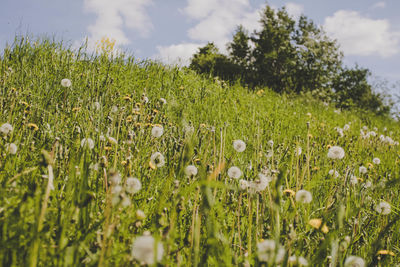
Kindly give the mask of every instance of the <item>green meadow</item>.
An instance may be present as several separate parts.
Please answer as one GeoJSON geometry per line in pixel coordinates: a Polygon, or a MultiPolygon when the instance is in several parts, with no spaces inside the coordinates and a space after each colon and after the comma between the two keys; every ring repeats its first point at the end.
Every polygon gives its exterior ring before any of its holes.
{"type": "Polygon", "coordinates": [[[253,90],[196,74],[192,70],[143,61],[125,55],[89,54],[84,48],[74,49],[48,40],[36,41],[20,38],[2,52],[0,62],[0,265],[5,266],[340,266],[396,266],[400,261],[400,156],[399,152],[400,130],[396,121],[355,110],[338,110],[332,104],[322,103],[310,95],[299,96],[279,95],[266,88],[253,90]]]}

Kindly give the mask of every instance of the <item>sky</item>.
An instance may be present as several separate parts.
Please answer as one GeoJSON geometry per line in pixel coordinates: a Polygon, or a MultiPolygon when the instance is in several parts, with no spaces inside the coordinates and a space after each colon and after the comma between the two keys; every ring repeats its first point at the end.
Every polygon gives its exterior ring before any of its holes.
{"type": "Polygon", "coordinates": [[[222,52],[226,52],[226,43],[230,41],[237,25],[241,24],[251,32],[259,28],[260,13],[267,3],[274,8],[286,7],[289,14],[295,18],[303,14],[324,28],[328,36],[337,40],[345,56],[344,61],[347,66],[352,67],[356,65],[370,69],[377,80],[388,80],[391,84],[400,80],[400,0],[335,0],[294,0],[290,1],[272,0],[267,1],[259,0],[68,0],[1,0],[0,19],[0,49],[13,42],[15,36],[27,34],[36,37],[46,36],[60,40],[77,48],[87,39],[91,47],[104,36],[115,40],[118,48],[140,59],[154,59],[173,64],[188,64],[190,57],[200,47],[212,40],[222,52]]]}

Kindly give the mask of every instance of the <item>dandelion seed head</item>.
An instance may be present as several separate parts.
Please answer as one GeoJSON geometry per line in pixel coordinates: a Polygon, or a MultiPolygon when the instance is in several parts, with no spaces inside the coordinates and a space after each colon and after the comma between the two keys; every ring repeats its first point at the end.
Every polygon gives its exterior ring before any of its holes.
{"type": "Polygon", "coordinates": [[[328,173],[329,175],[335,177],[333,178],[338,178],[340,175],[338,171],[331,169],[328,173]]]}
{"type": "Polygon", "coordinates": [[[164,105],[168,103],[167,102],[165,98],[160,98],[160,100],[164,105]]]}
{"type": "Polygon", "coordinates": [[[367,168],[364,166],[360,166],[359,169],[359,173],[362,174],[366,174],[367,172],[367,168]]]}
{"type": "Polygon", "coordinates": [[[91,150],[93,149],[95,145],[94,141],[90,138],[83,138],[81,141],[81,146],[82,148],[87,147],[91,150]]]}
{"type": "Polygon", "coordinates": [[[61,82],[61,86],[65,87],[67,88],[71,86],[72,84],[71,80],[70,80],[66,78],[64,79],[62,79],[61,82]]]}
{"type": "Polygon", "coordinates": [[[121,181],[121,174],[120,176],[119,172],[114,172],[109,176],[111,176],[110,180],[113,185],[118,185],[121,181]]]}
{"type": "Polygon", "coordinates": [[[128,177],[126,181],[126,189],[125,189],[128,193],[133,194],[134,194],[140,191],[142,187],[141,181],[138,178],[134,177],[128,177]]]}
{"type": "Polygon", "coordinates": [[[154,166],[159,167],[159,168],[164,166],[165,164],[165,159],[163,155],[159,152],[156,152],[152,154],[150,159],[150,163],[154,166]]]}
{"type": "Polygon", "coordinates": [[[6,135],[10,134],[13,130],[13,129],[12,125],[8,123],[5,123],[1,125],[0,128],[0,132],[5,135],[6,135]]]}
{"type": "Polygon", "coordinates": [[[247,190],[247,189],[249,186],[249,182],[247,180],[241,179],[239,181],[239,189],[242,190],[247,190]]]}
{"type": "Polygon", "coordinates": [[[274,143],[274,141],[273,140],[269,140],[268,143],[269,146],[273,147],[274,143]]]}
{"type": "Polygon", "coordinates": [[[142,220],[146,218],[146,216],[144,212],[142,210],[138,209],[135,214],[136,214],[136,218],[139,220],[142,220]]]}
{"type": "Polygon", "coordinates": [[[156,253],[156,258],[157,262],[161,261],[163,254],[164,250],[162,244],[159,242],[156,243],[155,238],[150,235],[142,235],[144,236],[137,237],[134,242],[132,248],[132,257],[140,262],[145,264],[152,265],[154,264],[155,255],[156,253]],[[155,248],[157,248],[157,251],[155,251],[155,248]]]}
{"type": "Polygon", "coordinates": [[[312,200],[312,194],[308,191],[303,189],[298,191],[297,191],[295,196],[296,202],[303,203],[310,203],[312,200]]]}
{"type": "Polygon", "coordinates": [[[185,169],[185,174],[190,177],[195,176],[197,175],[198,171],[197,167],[193,165],[188,165],[185,169]]]}
{"type": "Polygon", "coordinates": [[[275,263],[279,263],[283,260],[286,253],[285,249],[279,244],[277,244],[274,240],[270,240],[268,239],[261,242],[257,243],[257,249],[258,259],[262,262],[268,262],[268,263],[274,259],[275,257],[275,263]]]}
{"type": "Polygon", "coordinates": [[[352,185],[356,185],[358,183],[358,179],[355,175],[351,175],[350,180],[350,184],[352,185]]]}
{"type": "Polygon", "coordinates": [[[327,156],[332,159],[341,159],[345,156],[345,152],[344,152],[343,148],[342,148],[338,146],[331,146],[333,147],[329,148],[327,156]]]}
{"type": "Polygon", "coordinates": [[[109,136],[108,139],[109,142],[114,145],[118,144],[118,141],[114,138],[109,136]]]}
{"type": "Polygon", "coordinates": [[[379,158],[375,157],[372,162],[377,165],[378,165],[382,162],[381,161],[379,158]]]}
{"type": "Polygon", "coordinates": [[[241,170],[237,167],[235,166],[233,166],[229,168],[227,172],[229,177],[234,179],[238,179],[240,178],[242,174],[241,170]]]}
{"type": "Polygon", "coordinates": [[[365,260],[360,257],[351,255],[346,258],[344,265],[344,267],[364,267],[365,265],[365,260]]]}
{"type": "Polygon", "coordinates": [[[153,137],[157,138],[161,137],[164,131],[163,127],[161,126],[155,126],[153,127],[151,132],[153,137]]]}
{"type": "Polygon", "coordinates": [[[266,175],[262,173],[259,173],[258,175],[258,179],[254,181],[251,181],[249,187],[256,192],[259,192],[264,191],[269,184],[272,180],[272,177],[266,175]]]}
{"type": "Polygon", "coordinates": [[[244,141],[240,140],[234,140],[233,142],[233,146],[236,151],[239,152],[243,152],[246,148],[246,143],[244,141]]]}
{"type": "Polygon", "coordinates": [[[7,145],[6,148],[8,152],[9,153],[13,155],[15,155],[17,152],[17,148],[16,144],[12,143],[11,143],[7,145]]]}
{"type": "Polygon", "coordinates": [[[391,205],[385,201],[381,201],[377,206],[376,204],[375,210],[379,213],[383,215],[386,215],[390,213],[391,211],[391,205]]]}
{"type": "Polygon", "coordinates": [[[302,148],[301,147],[297,147],[295,150],[295,154],[296,156],[300,156],[302,153],[302,148]]]}

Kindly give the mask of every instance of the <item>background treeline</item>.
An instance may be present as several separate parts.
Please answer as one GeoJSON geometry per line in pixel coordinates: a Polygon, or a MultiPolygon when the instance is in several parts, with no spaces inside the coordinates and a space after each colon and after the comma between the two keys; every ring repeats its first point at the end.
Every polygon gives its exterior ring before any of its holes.
{"type": "Polygon", "coordinates": [[[228,55],[222,54],[212,42],[201,48],[192,56],[190,68],[197,72],[219,77],[224,80],[232,82],[239,81],[250,88],[267,87],[279,93],[309,94],[311,96],[336,105],[341,108],[359,108],[368,110],[377,114],[388,115],[393,104],[384,93],[375,91],[368,81],[370,73],[369,69],[357,67],[351,68],[345,67],[342,60],[343,56],[336,41],[329,38],[324,31],[311,20],[304,16],[300,16],[297,21],[287,13],[284,7],[276,10],[267,5],[260,18],[261,29],[250,34],[243,26],[238,26],[231,42],[227,44],[228,55]]]}

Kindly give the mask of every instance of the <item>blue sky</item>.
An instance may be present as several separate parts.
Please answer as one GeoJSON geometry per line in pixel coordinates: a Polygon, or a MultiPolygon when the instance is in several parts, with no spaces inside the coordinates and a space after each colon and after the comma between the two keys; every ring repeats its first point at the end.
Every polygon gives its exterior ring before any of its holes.
{"type": "MultiPolygon", "coordinates": [[[[0,48],[4,48],[6,43],[12,43],[14,36],[27,33],[34,36],[47,35],[77,46],[87,37],[92,45],[103,36],[115,39],[118,47],[140,58],[150,58],[163,60],[164,62],[185,64],[196,49],[209,41],[214,41],[223,52],[226,42],[230,40],[236,25],[242,24],[251,32],[258,27],[259,12],[265,5],[266,1],[256,0],[72,0],[68,1],[56,0],[2,0],[0,16],[0,48]]],[[[338,40],[345,55],[345,63],[351,67],[356,63],[371,70],[374,75],[392,82],[400,81],[400,15],[400,0],[357,0],[353,1],[343,0],[317,0],[289,1],[271,0],[267,2],[274,7],[286,6],[289,13],[295,17],[303,13],[325,28],[328,35],[338,40]]]]}

